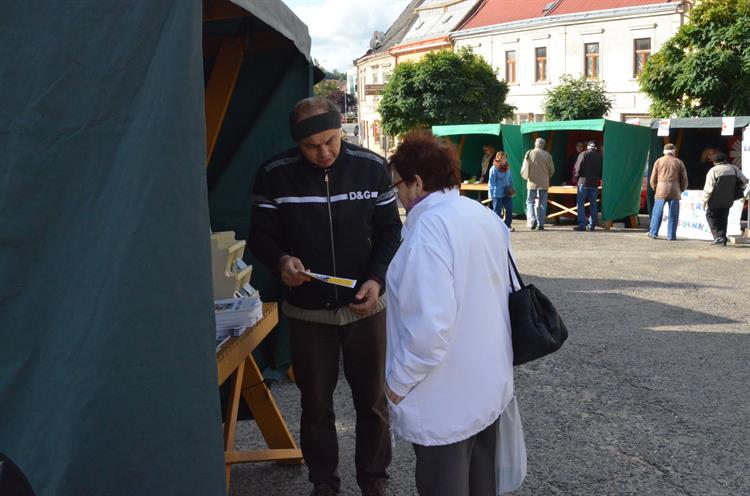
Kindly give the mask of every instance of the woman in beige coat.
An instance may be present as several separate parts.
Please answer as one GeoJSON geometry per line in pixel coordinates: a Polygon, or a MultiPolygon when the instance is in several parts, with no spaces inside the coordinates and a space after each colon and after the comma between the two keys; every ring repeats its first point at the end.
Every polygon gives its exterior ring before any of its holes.
{"type": "Polygon", "coordinates": [[[676,147],[671,144],[666,144],[663,150],[664,156],[658,159],[654,165],[650,179],[650,184],[655,193],[648,236],[656,240],[662,221],[664,206],[668,204],[669,211],[667,233],[667,240],[675,240],[679,215],[679,204],[681,193],[687,189],[688,182],[686,169],[684,163],[675,156],[676,147]]]}

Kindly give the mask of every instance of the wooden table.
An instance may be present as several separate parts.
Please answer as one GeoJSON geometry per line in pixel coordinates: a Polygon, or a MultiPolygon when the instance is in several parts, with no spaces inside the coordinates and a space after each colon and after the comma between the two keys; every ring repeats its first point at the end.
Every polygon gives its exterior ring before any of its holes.
{"type": "Polygon", "coordinates": [[[270,461],[282,461],[288,463],[301,464],[303,460],[301,451],[297,446],[271,394],[251,353],[278,323],[278,309],[276,303],[263,303],[263,319],[247,330],[241,336],[232,338],[223,345],[217,353],[218,385],[223,384],[227,379],[232,380],[224,425],[224,439],[227,492],[229,488],[232,464],[239,463],[270,461]],[[244,400],[251,411],[268,447],[266,450],[243,451],[235,451],[234,446],[240,397],[244,400]]]}
{"type": "Polygon", "coordinates": [[[481,200],[482,193],[488,193],[488,183],[475,183],[471,184],[465,183],[460,184],[460,194],[464,195],[468,192],[475,192],[479,193],[480,202],[485,205],[489,205],[491,203],[491,199],[489,198],[481,200]]]}
{"type": "MultiPolygon", "coordinates": [[[[560,216],[570,214],[577,219],[577,204],[570,207],[563,205],[554,199],[555,195],[576,197],[577,193],[577,186],[550,186],[548,189],[548,210],[550,204],[554,207],[553,211],[549,211],[544,219],[558,221],[560,216]]],[[[488,192],[488,184],[484,183],[466,184],[462,183],[460,187],[461,194],[468,192],[488,192]]],[[[627,218],[626,223],[627,227],[638,227],[638,218],[636,214],[627,218]]],[[[602,188],[598,187],[597,202],[599,207],[598,211],[601,212],[601,202],[602,188]]],[[[612,227],[612,221],[603,221],[602,224],[606,230],[612,227]]],[[[490,200],[482,200],[482,204],[487,204],[490,200]]],[[[590,206],[590,202],[585,202],[584,207],[590,206]]]]}
{"type": "MultiPolygon", "coordinates": [[[[568,213],[577,219],[577,205],[570,207],[561,204],[553,199],[555,195],[564,197],[567,196],[572,196],[577,199],[578,186],[550,186],[548,189],[548,210],[550,204],[557,210],[550,212],[549,209],[545,219],[558,221],[560,217],[568,213]]],[[[601,187],[599,187],[596,202],[600,207],[601,199],[601,187]]],[[[584,207],[590,206],[590,202],[585,202],[584,207]]]]}
{"type": "Polygon", "coordinates": [[[469,191],[482,192],[488,192],[488,183],[476,183],[472,184],[462,183],[460,186],[460,191],[463,192],[469,191]]]}

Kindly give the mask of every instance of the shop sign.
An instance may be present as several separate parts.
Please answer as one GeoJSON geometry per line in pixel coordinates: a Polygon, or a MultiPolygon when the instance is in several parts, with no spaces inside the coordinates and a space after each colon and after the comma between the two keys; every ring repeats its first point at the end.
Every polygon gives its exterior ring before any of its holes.
{"type": "MultiPolygon", "coordinates": [[[[677,231],[677,239],[713,240],[705,215],[703,204],[704,194],[702,190],[689,190],[683,192],[680,200],[679,219],[677,231]]],[[[727,236],[739,236],[742,232],[740,224],[743,202],[739,200],[734,202],[729,214],[727,236]]],[[[667,235],[668,209],[665,204],[662,222],[659,232],[659,237],[666,239],[667,235]]]]}

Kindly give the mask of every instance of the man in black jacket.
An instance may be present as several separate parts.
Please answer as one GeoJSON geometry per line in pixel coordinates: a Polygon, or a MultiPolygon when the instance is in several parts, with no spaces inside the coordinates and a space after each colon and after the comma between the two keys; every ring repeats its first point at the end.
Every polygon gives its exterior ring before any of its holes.
{"type": "Polygon", "coordinates": [[[590,141],[587,146],[587,150],[580,153],[575,165],[574,178],[577,182],[578,187],[577,196],[577,221],[578,225],[575,230],[583,231],[587,230],[594,231],[596,227],[597,219],[597,204],[598,188],[601,181],[603,158],[594,141],[590,141]],[[590,217],[588,219],[588,224],[585,214],[585,201],[589,202],[590,217]]]}
{"type": "Polygon", "coordinates": [[[301,443],[314,495],[338,494],[340,485],[338,470],[338,448],[332,395],[337,382],[339,354],[343,352],[344,374],[351,388],[357,416],[355,459],[358,483],[364,495],[385,495],[388,467],[391,458],[387,403],[384,396],[385,324],[384,284],[387,267],[399,244],[401,225],[390,175],[385,159],[365,149],[342,141],[340,115],[335,105],[325,99],[313,97],[298,102],[290,116],[290,129],[297,146],[271,159],[258,170],[253,189],[254,198],[249,246],[255,256],[278,274],[291,291],[281,308],[289,319],[293,366],[302,404],[301,443]],[[354,289],[324,283],[306,276],[307,271],[358,280],[354,289]]]}

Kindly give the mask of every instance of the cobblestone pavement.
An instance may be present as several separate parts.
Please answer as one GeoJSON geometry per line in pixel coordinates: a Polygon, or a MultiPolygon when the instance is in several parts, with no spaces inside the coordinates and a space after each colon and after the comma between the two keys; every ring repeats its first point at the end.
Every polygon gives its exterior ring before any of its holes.
{"type": "MultiPolygon", "coordinates": [[[[528,454],[528,478],[516,495],[750,495],[750,247],[710,247],[707,242],[650,240],[643,231],[573,232],[569,226],[550,226],[543,232],[529,232],[520,221],[512,237],[514,250],[526,282],[536,284],[556,303],[570,330],[570,338],[561,351],[545,359],[516,368],[516,387],[525,429],[528,454]]],[[[309,492],[305,468],[272,464],[235,466],[231,495],[303,495],[309,492]]],[[[348,389],[343,378],[335,394],[344,495],[358,495],[353,470],[354,418],[348,389]]],[[[414,456],[410,444],[398,441],[391,469],[391,495],[414,495],[414,456]]],[[[298,436],[298,394],[294,384],[286,383],[273,388],[274,395],[293,432],[298,436]]],[[[239,433],[239,447],[262,446],[262,439],[252,422],[245,422],[239,433]]]]}

